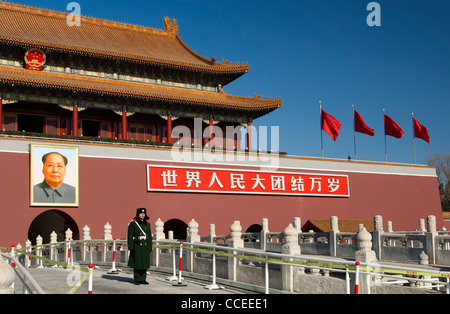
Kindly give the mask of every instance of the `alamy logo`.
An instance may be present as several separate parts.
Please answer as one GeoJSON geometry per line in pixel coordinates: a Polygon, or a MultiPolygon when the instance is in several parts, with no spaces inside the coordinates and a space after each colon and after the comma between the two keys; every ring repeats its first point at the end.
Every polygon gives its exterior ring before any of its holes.
{"type": "Polygon", "coordinates": [[[66,282],[69,287],[72,287],[76,285],[80,282],[81,278],[80,266],[76,263],[74,263],[73,266],[69,266],[67,267],[72,269],[72,273],[71,271],[66,278],[66,282]]]}
{"type": "Polygon", "coordinates": [[[172,138],[177,139],[174,143],[171,152],[172,161],[199,162],[246,162],[244,161],[255,162],[261,166],[277,169],[279,162],[279,126],[270,126],[270,153],[268,150],[269,145],[268,130],[268,126],[260,126],[257,128],[253,125],[246,128],[241,133],[241,126],[227,126],[224,131],[219,127],[215,125],[209,126],[202,130],[202,119],[195,117],[194,122],[193,135],[189,127],[181,125],[174,127],[172,131],[172,138]],[[235,146],[236,139],[242,137],[246,138],[249,131],[252,137],[259,145],[260,149],[265,151],[255,151],[249,154],[245,154],[235,146]],[[201,138],[209,140],[201,150],[192,150],[192,146],[189,139],[200,140],[201,138]]]}
{"type": "Polygon", "coordinates": [[[71,2],[67,4],[66,10],[71,11],[67,16],[67,25],[70,26],[81,26],[81,7],[79,3],[75,2],[71,2]]]}
{"type": "Polygon", "coordinates": [[[370,286],[374,287],[377,286],[381,286],[382,280],[382,273],[380,264],[379,264],[376,262],[370,262],[367,267],[370,272],[369,274],[370,274],[369,278],[370,286]]]}
{"type": "Polygon", "coordinates": [[[368,15],[366,21],[368,26],[372,27],[375,26],[381,26],[381,8],[378,2],[369,2],[366,8],[367,11],[371,11],[368,15]]]}

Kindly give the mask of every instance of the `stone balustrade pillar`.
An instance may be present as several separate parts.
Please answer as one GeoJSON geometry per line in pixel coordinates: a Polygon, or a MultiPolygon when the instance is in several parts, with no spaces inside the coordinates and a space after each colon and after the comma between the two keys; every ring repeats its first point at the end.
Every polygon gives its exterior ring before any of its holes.
{"type": "Polygon", "coordinates": [[[54,244],[57,243],[57,234],[54,230],[50,235],[50,244],[53,244],[53,245],[50,246],[50,259],[56,261],[57,261],[58,257],[57,258],[57,253],[58,251],[55,245],[54,244]]]}
{"type": "Polygon", "coordinates": [[[429,261],[431,264],[435,264],[436,255],[435,254],[435,238],[437,235],[436,217],[434,215],[431,215],[427,216],[427,227],[428,231],[426,234],[426,254],[428,255],[429,261]]]}
{"type": "Polygon", "coordinates": [[[189,229],[188,235],[189,235],[187,240],[192,243],[199,242],[201,241],[200,236],[198,233],[199,228],[199,224],[193,219],[189,222],[188,227],[188,231],[189,229]]]}
{"type": "Polygon", "coordinates": [[[393,230],[393,226],[392,221],[387,221],[387,232],[394,232],[393,230]]]}
{"type": "MultiPolygon", "coordinates": [[[[108,221],[104,226],[104,229],[103,240],[110,241],[114,240],[113,239],[112,232],[112,226],[111,226],[108,221]]],[[[107,251],[111,250],[113,245],[105,243],[103,244],[102,261],[105,262],[107,261],[107,251]]]]}
{"type": "Polygon", "coordinates": [[[426,232],[425,219],[421,218],[420,220],[419,218],[419,231],[424,232],[426,232]]]}
{"type": "Polygon", "coordinates": [[[375,252],[378,259],[379,260],[381,260],[382,256],[382,234],[384,233],[383,224],[383,220],[381,215],[378,215],[374,216],[374,230],[372,234],[373,243],[373,247],[375,252]]]}
{"type": "Polygon", "coordinates": [[[293,227],[300,233],[302,232],[301,227],[302,227],[301,224],[301,218],[299,217],[294,217],[293,222],[293,227]]]}
{"type": "MultiPolygon", "coordinates": [[[[164,223],[159,217],[156,222],[154,224],[155,232],[153,238],[155,240],[163,240],[165,239],[164,228],[164,223]]],[[[160,265],[160,259],[161,253],[160,249],[153,249],[152,252],[154,264],[157,267],[161,266],[160,265]]]]}
{"type": "Polygon", "coordinates": [[[103,240],[113,240],[112,231],[112,227],[109,223],[108,221],[104,226],[104,231],[103,240]]]}
{"type": "MultiPolygon", "coordinates": [[[[86,262],[88,258],[89,257],[90,257],[89,251],[91,250],[91,246],[87,243],[83,243],[82,248],[81,255],[82,253],[82,261],[86,262]]],[[[85,225],[82,230],[83,232],[82,240],[91,240],[90,232],[90,228],[86,225],[85,225]]]]}
{"type": "MultiPolygon", "coordinates": [[[[32,243],[28,238],[27,241],[25,243],[25,248],[26,252],[30,253],[31,255],[32,251],[31,247],[32,245],[32,243]]],[[[25,261],[25,267],[28,268],[31,266],[31,258],[28,256],[26,256],[25,261]]]]}
{"type": "MultiPolygon", "coordinates": [[[[43,255],[43,250],[42,246],[43,242],[43,239],[39,234],[36,238],[36,255],[40,257],[44,256],[43,255]]],[[[43,263],[41,259],[39,259],[38,261],[37,259],[38,267],[38,268],[42,268],[43,267],[43,263]]]]}
{"type": "Polygon", "coordinates": [[[2,258],[0,258],[0,294],[14,294],[14,289],[10,286],[14,283],[16,275],[14,270],[9,263],[2,258]]]}
{"type": "Polygon", "coordinates": [[[330,256],[334,257],[337,256],[337,233],[339,233],[338,224],[338,217],[336,216],[331,216],[330,219],[330,227],[329,240],[330,256]]]}
{"type": "Polygon", "coordinates": [[[67,257],[68,257],[69,242],[68,244],[68,242],[73,240],[73,233],[70,228],[68,228],[65,233],[65,262],[67,263],[69,262],[67,257]]]}
{"type": "Polygon", "coordinates": [[[157,240],[164,240],[165,238],[164,227],[164,223],[159,217],[158,219],[154,224],[155,228],[154,239],[157,240]]]}
{"type": "MultiPolygon", "coordinates": [[[[371,234],[367,231],[365,227],[362,227],[358,233],[356,237],[357,243],[357,250],[355,254],[355,260],[361,263],[367,264],[372,263],[377,263],[376,253],[372,249],[372,238],[371,234]]],[[[359,293],[364,294],[371,294],[371,286],[370,275],[359,273],[359,293]]]]}
{"type": "MultiPolygon", "coordinates": [[[[300,248],[298,240],[299,231],[295,228],[290,223],[284,231],[284,235],[285,243],[282,247],[281,253],[288,255],[300,255],[300,248]]],[[[294,287],[295,277],[298,275],[299,267],[294,266],[290,265],[282,265],[282,290],[292,293],[294,292],[294,287]]],[[[287,260],[293,260],[288,258],[287,258],[287,260]]]]}
{"type": "Polygon", "coordinates": [[[268,222],[268,218],[262,218],[262,228],[260,234],[260,249],[265,251],[267,248],[267,244],[268,238],[267,240],[267,235],[269,231],[268,222]]]}
{"type": "MultiPolygon", "coordinates": [[[[244,242],[242,238],[241,239],[242,233],[241,234],[242,228],[240,224],[240,221],[236,220],[230,227],[230,239],[227,246],[234,248],[244,248],[244,242]]],[[[228,257],[228,279],[230,280],[237,281],[238,277],[238,267],[240,263],[239,259],[232,257],[228,257]]]]}
{"type": "MultiPolygon", "coordinates": [[[[187,241],[191,243],[201,242],[201,239],[199,234],[198,233],[199,229],[199,225],[193,218],[188,224],[188,236],[187,241]]],[[[189,273],[194,271],[194,264],[195,252],[192,250],[187,250],[186,253],[186,269],[189,273]]]]}
{"type": "Polygon", "coordinates": [[[210,243],[214,243],[214,238],[216,237],[216,233],[215,224],[210,224],[209,227],[209,235],[208,242],[210,243]]]}

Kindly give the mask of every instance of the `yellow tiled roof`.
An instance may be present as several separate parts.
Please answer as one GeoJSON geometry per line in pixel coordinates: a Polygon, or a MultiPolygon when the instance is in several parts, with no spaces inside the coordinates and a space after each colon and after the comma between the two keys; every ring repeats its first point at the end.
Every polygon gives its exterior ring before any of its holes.
{"type": "Polygon", "coordinates": [[[68,13],[54,11],[4,2],[0,2],[0,42],[4,42],[47,49],[54,49],[113,58],[130,60],[153,64],[222,73],[244,73],[249,71],[249,64],[236,64],[225,62],[217,62],[213,59],[208,59],[196,53],[184,43],[178,35],[178,27],[175,20],[164,18],[165,30],[151,28],[87,17],[81,17],[81,26],[69,26],[67,22],[68,13]]]}

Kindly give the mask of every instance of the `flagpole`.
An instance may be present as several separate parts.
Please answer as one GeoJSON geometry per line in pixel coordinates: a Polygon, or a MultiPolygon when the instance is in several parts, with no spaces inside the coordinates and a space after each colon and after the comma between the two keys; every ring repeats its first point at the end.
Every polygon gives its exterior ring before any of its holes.
{"type": "MultiPolygon", "coordinates": [[[[386,127],[384,127],[384,133],[385,149],[385,154],[386,162],[388,161],[387,156],[387,151],[386,136],[386,127]]],[[[383,108],[383,114],[384,126],[385,124],[385,108],[383,108]]]]}
{"type": "Polygon", "coordinates": [[[416,164],[416,151],[415,142],[414,121],[414,116],[412,112],[412,121],[413,133],[412,131],[413,136],[413,140],[414,154],[414,164],[416,164]]]}
{"type": "Polygon", "coordinates": [[[320,124],[321,140],[321,150],[322,160],[324,156],[323,155],[323,140],[322,123],[322,111],[321,100],[319,100],[320,110],[320,124]]]}
{"type": "Polygon", "coordinates": [[[354,106],[355,105],[352,105],[353,117],[354,135],[354,159],[357,160],[356,147],[356,139],[355,124],[354,106]]]}

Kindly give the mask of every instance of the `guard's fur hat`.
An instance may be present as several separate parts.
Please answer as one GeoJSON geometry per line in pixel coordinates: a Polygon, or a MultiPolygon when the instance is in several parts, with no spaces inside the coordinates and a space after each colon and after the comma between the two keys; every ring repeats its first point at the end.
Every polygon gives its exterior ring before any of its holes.
{"type": "Polygon", "coordinates": [[[139,214],[141,213],[145,213],[145,217],[144,220],[149,220],[149,217],[148,217],[146,208],[138,208],[136,211],[136,216],[134,218],[135,220],[139,219],[139,214]]]}

